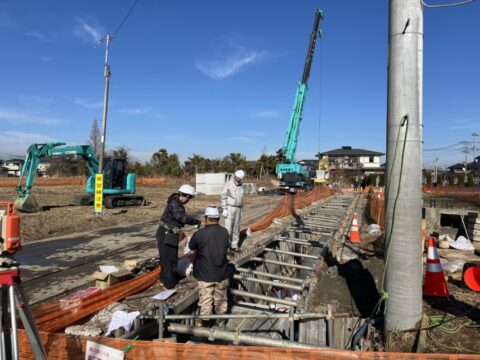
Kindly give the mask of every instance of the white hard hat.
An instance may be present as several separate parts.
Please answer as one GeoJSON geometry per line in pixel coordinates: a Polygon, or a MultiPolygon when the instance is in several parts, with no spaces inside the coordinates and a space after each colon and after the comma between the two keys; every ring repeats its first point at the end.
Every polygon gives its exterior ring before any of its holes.
{"type": "Polygon", "coordinates": [[[210,206],[206,208],[204,216],[212,218],[219,218],[220,216],[218,208],[213,206],[210,206]]]}
{"type": "Polygon", "coordinates": [[[243,180],[245,176],[245,172],[242,170],[237,170],[236,172],[235,170],[234,176],[241,180],[243,180]]]}
{"type": "Polygon", "coordinates": [[[188,184],[183,184],[185,185],[181,185],[179,189],[177,190],[181,193],[192,196],[193,198],[195,191],[194,187],[188,184]]]}

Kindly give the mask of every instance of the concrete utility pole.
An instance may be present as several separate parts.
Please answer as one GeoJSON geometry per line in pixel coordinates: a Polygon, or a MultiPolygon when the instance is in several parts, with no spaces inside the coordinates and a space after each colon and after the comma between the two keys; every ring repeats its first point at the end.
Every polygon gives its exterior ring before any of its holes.
{"type": "Polygon", "coordinates": [[[422,131],[423,121],[422,117],[423,83],[423,15],[421,2],[417,0],[390,0],[389,35],[387,148],[387,168],[385,230],[386,268],[385,289],[388,294],[386,302],[385,328],[387,332],[394,330],[407,330],[415,327],[422,317],[422,280],[423,274],[421,244],[422,198],[422,131]]]}
{"type": "Polygon", "coordinates": [[[433,183],[437,184],[438,182],[438,175],[437,166],[438,158],[435,158],[435,165],[434,176],[435,178],[433,183]]]}
{"type": "Polygon", "coordinates": [[[469,143],[468,141],[464,141],[461,143],[465,146],[464,147],[462,151],[465,155],[464,160],[464,165],[463,169],[464,173],[464,183],[468,182],[467,181],[468,165],[468,160],[469,146],[468,148],[469,143]]]}
{"type": "Polygon", "coordinates": [[[474,160],[472,161],[475,161],[476,155],[476,149],[477,151],[476,144],[476,137],[477,137],[480,135],[476,133],[472,133],[473,141],[473,158],[474,160]]]}
{"type": "Polygon", "coordinates": [[[109,86],[109,82],[111,74],[110,67],[108,63],[109,47],[110,40],[112,40],[113,36],[107,33],[106,38],[106,45],[105,68],[104,72],[105,80],[105,84],[104,103],[102,125],[101,146],[99,160],[99,168],[98,173],[103,173],[104,158],[105,144],[106,134],[107,118],[108,108],[109,86]]]}

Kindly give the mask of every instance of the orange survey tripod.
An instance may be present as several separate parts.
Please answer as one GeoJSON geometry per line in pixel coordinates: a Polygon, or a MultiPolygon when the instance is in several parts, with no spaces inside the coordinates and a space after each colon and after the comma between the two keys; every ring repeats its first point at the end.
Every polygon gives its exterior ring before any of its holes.
{"type": "Polygon", "coordinates": [[[0,258],[0,286],[1,284],[0,297],[1,310],[0,317],[0,360],[19,359],[18,335],[17,318],[17,311],[24,328],[27,336],[36,359],[47,360],[47,357],[29,307],[21,284],[20,275],[20,270],[17,263],[8,258],[0,258]]]}

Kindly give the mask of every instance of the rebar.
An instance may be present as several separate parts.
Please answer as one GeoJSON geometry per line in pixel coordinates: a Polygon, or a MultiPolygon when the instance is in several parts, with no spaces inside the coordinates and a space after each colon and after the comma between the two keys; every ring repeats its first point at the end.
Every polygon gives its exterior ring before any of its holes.
{"type": "Polygon", "coordinates": [[[253,293],[234,289],[230,289],[231,294],[254,299],[267,301],[280,304],[297,307],[297,304],[295,301],[282,299],[280,298],[263,295],[253,293]]]}
{"type": "Polygon", "coordinates": [[[255,261],[273,264],[286,266],[288,267],[292,267],[305,270],[313,271],[313,269],[312,267],[296,264],[295,264],[284,262],[273,260],[266,259],[257,257],[253,257],[252,260],[255,261]]]}
{"type": "Polygon", "coordinates": [[[271,252],[280,254],[291,255],[296,257],[300,257],[314,259],[318,260],[321,257],[313,255],[305,254],[294,252],[287,251],[274,249],[269,248],[265,248],[266,253],[267,252],[271,252]]]}
{"type": "Polygon", "coordinates": [[[250,277],[249,277],[242,274],[238,275],[234,275],[233,278],[237,280],[246,281],[267,285],[288,289],[299,291],[303,291],[303,286],[300,286],[283,283],[267,280],[250,277]]]}
{"type": "Polygon", "coordinates": [[[300,279],[273,274],[268,273],[250,269],[246,268],[238,267],[235,269],[239,272],[262,276],[285,281],[303,284],[304,280],[300,279]]]}

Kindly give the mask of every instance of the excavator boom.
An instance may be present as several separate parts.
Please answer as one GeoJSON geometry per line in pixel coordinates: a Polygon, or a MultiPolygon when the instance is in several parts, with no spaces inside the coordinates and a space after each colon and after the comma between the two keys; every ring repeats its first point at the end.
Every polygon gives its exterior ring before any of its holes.
{"type": "MultiPolygon", "coordinates": [[[[94,189],[94,179],[99,167],[99,161],[94,151],[89,145],[67,146],[62,142],[55,143],[51,142],[43,144],[33,144],[28,148],[24,164],[22,167],[19,182],[17,186],[17,197],[14,204],[15,208],[24,212],[37,212],[41,208],[35,199],[32,194],[32,189],[37,173],[37,169],[42,158],[72,155],[81,156],[84,160],[89,174],[86,191],[88,195],[84,196],[81,200],[82,204],[87,205],[92,202],[94,189]],[[25,183],[22,185],[23,178],[25,178],[25,183]]],[[[104,186],[103,190],[105,205],[111,207],[126,205],[139,205],[143,204],[144,200],[142,196],[123,196],[127,194],[135,194],[136,190],[135,184],[136,180],[136,174],[125,174],[126,158],[113,159],[105,168],[104,173],[104,186]]]]}

